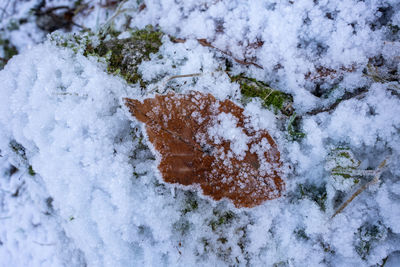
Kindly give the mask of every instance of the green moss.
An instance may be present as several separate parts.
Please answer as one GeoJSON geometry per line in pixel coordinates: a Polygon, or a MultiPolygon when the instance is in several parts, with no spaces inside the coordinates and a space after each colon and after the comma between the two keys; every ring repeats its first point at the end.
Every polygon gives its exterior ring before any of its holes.
{"type": "Polygon", "coordinates": [[[191,226],[189,221],[185,219],[181,218],[181,219],[173,224],[173,228],[175,232],[179,233],[180,236],[183,236],[189,233],[190,227],[191,226]]]}
{"type": "Polygon", "coordinates": [[[221,237],[217,239],[217,241],[223,244],[224,244],[229,240],[225,237],[221,237]]]}
{"type": "Polygon", "coordinates": [[[356,159],[356,158],[350,149],[346,147],[337,147],[330,152],[329,157],[333,158],[338,167],[345,168],[355,169],[359,167],[360,163],[360,161],[356,159]]]}
{"type": "Polygon", "coordinates": [[[392,24],[388,24],[387,26],[393,35],[395,35],[400,31],[400,27],[397,25],[392,24]]]}
{"type": "Polygon", "coordinates": [[[52,39],[58,46],[70,48],[77,53],[81,53],[85,56],[95,56],[101,61],[106,63],[108,73],[121,76],[129,83],[138,83],[143,87],[147,86],[138,72],[138,66],[144,61],[150,60],[151,54],[158,52],[159,48],[162,44],[161,39],[163,35],[162,31],[157,30],[150,26],[140,30],[132,31],[130,37],[122,39],[118,39],[120,32],[108,28],[107,33],[98,33],[86,32],[79,35],[75,35],[71,36],[67,39],[53,34],[52,39]]]}
{"type": "Polygon", "coordinates": [[[287,259],[286,261],[282,261],[274,263],[272,266],[275,267],[285,267],[290,266],[289,263],[289,262],[287,259]]]}
{"type": "MultiPolygon", "coordinates": [[[[163,33],[154,29],[151,27],[146,27],[145,29],[132,32],[130,37],[124,39],[112,38],[106,41],[101,41],[99,45],[95,47],[90,43],[88,43],[84,52],[84,55],[97,55],[95,56],[106,58],[107,66],[107,70],[109,73],[122,76],[128,83],[140,83],[142,87],[146,86],[145,82],[142,79],[140,73],[138,73],[138,66],[144,61],[149,60],[152,53],[157,53],[161,44],[161,38],[163,33]]],[[[120,33],[114,33],[114,35],[118,35],[120,33]]]]}
{"type": "Polygon", "coordinates": [[[350,174],[346,173],[338,172],[341,170],[333,170],[332,173],[332,175],[341,176],[345,179],[348,179],[352,177],[350,174]]]}
{"type": "Polygon", "coordinates": [[[222,212],[218,211],[215,210],[214,213],[215,217],[214,219],[210,221],[209,225],[210,225],[213,231],[215,231],[221,226],[229,223],[235,218],[235,214],[233,212],[229,211],[222,212]]]}
{"type": "Polygon", "coordinates": [[[12,19],[6,27],[7,30],[10,31],[18,30],[19,29],[19,25],[20,23],[14,19],[12,19]]]}
{"type": "MultiPolygon", "coordinates": [[[[13,152],[25,162],[27,163],[26,149],[20,144],[14,140],[12,140],[11,142],[10,140],[9,146],[13,152]]],[[[30,164],[27,168],[27,170],[28,174],[32,176],[36,175],[36,173],[33,169],[31,165],[30,164]]]]}
{"type": "Polygon", "coordinates": [[[272,108],[275,112],[280,111],[285,115],[289,115],[293,112],[291,107],[293,100],[292,96],[271,88],[265,83],[252,78],[246,77],[241,74],[236,76],[232,76],[231,79],[232,82],[236,82],[240,85],[241,91],[245,101],[251,98],[257,97],[261,99],[263,106],[268,108],[272,108]]]}
{"type": "Polygon", "coordinates": [[[195,194],[191,192],[188,192],[187,195],[187,199],[186,199],[184,208],[182,209],[182,213],[185,214],[192,212],[198,209],[198,203],[195,197],[195,194]]]}
{"type": "Polygon", "coordinates": [[[299,198],[307,198],[313,201],[320,207],[322,211],[326,211],[326,205],[327,195],[326,186],[327,185],[323,184],[319,186],[312,184],[300,184],[298,188],[298,192],[299,198]]]}
{"type": "Polygon", "coordinates": [[[31,165],[29,165],[28,170],[29,175],[33,176],[37,175],[36,174],[31,165]]]}
{"type": "Polygon", "coordinates": [[[355,244],[355,250],[363,260],[367,260],[366,259],[376,243],[386,238],[387,234],[387,230],[385,226],[379,221],[374,224],[368,222],[358,228],[355,234],[356,239],[355,244]]]}
{"type": "Polygon", "coordinates": [[[210,243],[208,239],[204,238],[202,238],[201,241],[202,245],[203,243],[203,248],[204,252],[208,252],[210,249],[210,243]]]}
{"type": "Polygon", "coordinates": [[[297,238],[297,239],[307,241],[310,239],[305,232],[305,229],[303,228],[297,228],[294,232],[294,233],[297,238]]]}
{"type": "Polygon", "coordinates": [[[25,161],[27,160],[25,148],[20,144],[14,140],[12,140],[11,142],[10,140],[9,147],[11,148],[13,152],[19,156],[25,161]]]}
{"type": "Polygon", "coordinates": [[[321,240],[320,239],[319,243],[325,253],[329,253],[333,255],[336,253],[331,247],[329,244],[321,240]]]}
{"type": "Polygon", "coordinates": [[[289,139],[293,141],[297,141],[305,137],[307,135],[304,133],[299,131],[299,121],[297,115],[296,117],[296,113],[295,113],[288,119],[287,130],[289,139]]]}
{"type": "Polygon", "coordinates": [[[2,47],[3,53],[2,57],[1,55],[0,65],[0,69],[3,69],[6,64],[7,64],[8,60],[12,58],[13,56],[18,54],[18,51],[16,47],[12,44],[10,42],[8,39],[4,39],[0,38],[0,50],[2,47]]]}

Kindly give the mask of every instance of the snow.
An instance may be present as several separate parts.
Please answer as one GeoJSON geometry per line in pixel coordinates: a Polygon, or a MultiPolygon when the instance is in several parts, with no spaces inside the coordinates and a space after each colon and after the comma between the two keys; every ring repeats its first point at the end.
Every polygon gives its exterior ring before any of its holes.
{"type": "Polygon", "coordinates": [[[234,153],[231,156],[235,157],[241,160],[245,157],[246,153],[248,150],[248,144],[251,138],[245,133],[243,128],[237,125],[239,121],[236,117],[229,113],[222,112],[215,117],[213,123],[208,127],[207,131],[208,135],[212,137],[214,144],[220,144],[224,141],[229,141],[230,145],[230,150],[234,153]]]}
{"type": "Polygon", "coordinates": [[[46,191],[41,180],[36,179],[25,172],[14,169],[9,164],[6,159],[0,157],[0,168],[1,174],[0,187],[0,219],[1,223],[0,234],[0,257],[2,266],[62,266],[69,262],[73,265],[78,266],[84,262],[82,252],[74,246],[70,239],[66,236],[63,228],[59,225],[60,220],[53,208],[52,204],[53,200],[46,191]]]}
{"type": "MultiPolygon", "coordinates": [[[[382,54],[386,75],[389,68],[400,69],[398,35],[389,35],[387,25],[400,26],[400,4],[396,1],[223,1],[145,1],[146,9],[138,12],[138,1],[128,1],[131,27],[143,27],[148,24],[157,25],[166,33],[187,40],[183,43],[173,43],[164,35],[160,51],[138,67],[143,79],[149,83],[147,94],[162,93],[175,86],[181,94],[193,90],[212,94],[219,100],[229,99],[242,106],[239,84],[230,82],[222,52],[199,44],[196,39],[206,38],[212,45],[236,58],[254,61],[263,68],[234,63],[232,73],[241,73],[268,83],[272,87],[293,95],[294,107],[301,121],[297,130],[306,134],[302,140],[291,140],[285,128],[285,118],[263,107],[260,100],[254,99],[243,105],[246,129],[267,130],[277,143],[284,165],[286,195],[251,209],[235,209],[229,201],[216,202],[204,197],[196,189],[188,190],[165,183],[159,179],[156,169],[157,160],[143,139],[142,126],[133,119],[123,104],[124,97],[141,99],[147,95],[136,85],[129,85],[120,77],[107,74],[105,65],[93,57],[86,57],[67,48],[58,47],[49,40],[35,46],[45,38],[31,20],[17,31],[0,33],[16,45],[21,54],[12,58],[0,73],[0,243],[0,266],[194,266],[246,265],[257,266],[368,266],[379,264],[398,266],[400,246],[400,164],[400,105],[398,80],[380,79],[366,74],[368,62],[382,54]],[[348,178],[330,173],[337,165],[346,170],[376,170],[385,157],[389,159],[381,174],[379,182],[369,187],[352,201],[342,212],[332,218],[335,210],[361,186],[375,177],[367,175],[348,178]],[[165,83],[169,76],[197,73],[201,76],[174,79],[165,83]],[[320,67],[334,71],[328,77],[316,78],[320,67]],[[348,151],[346,158],[337,158],[342,151],[348,151]],[[326,109],[342,97],[336,108],[326,109]],[[338,88],[333,94],[328,94],[331,88],[338,88]],[[264,44],[255,48],[258,40],[264,44]]],[[[234,157],[242,158],[247,150],[261,155],[268,147],[267,140],[248,148],[249,138],[232,115],[221,112],[207,131],[216,143],[229,140],[234,157]]],[[[77,18],[77,23],[95,29],[112,14],[95,4],[92,14],[77,18]]],[[[37,1],[17,2],[20,8],[14,16],[23,17],[37,1]]],[[[122,14],[115,19],[116,27],[122,27],[127,17],[122,14]]],[[[7,25],[13,17],[4,17],[1,26],[7,25]]],[[[265,162],[260,168],[266,172],[270,168],[265,162]]]]}
{"type": "Polygon", "coordinates": [[[400,228],[398,223],[400,219],[400,213],[399,204],[398,200],[400,196],[400,183],[397,182],[390,185],[390,188],[388,185],[382,186],[377,195],[377,201],[380,208],[381,213],[386,225],[388,225],[394,233],[400,233],[400,228]]]}

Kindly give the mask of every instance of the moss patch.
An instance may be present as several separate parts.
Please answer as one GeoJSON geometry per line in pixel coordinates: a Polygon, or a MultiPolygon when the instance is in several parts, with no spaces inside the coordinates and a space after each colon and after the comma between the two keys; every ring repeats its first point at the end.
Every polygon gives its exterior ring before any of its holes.
{"type": "Polygon", "coordinates": [[[141,76],[138,72],[138,66],[144,61],[149,60],[152,53],[157,53],[161,44],[161,38],[163,34],[159,31],[155,30],[151,27],[144,28],[146,29],[134,31],[129,38],[121,39],[113,38],[107,41],[103,41],[96,47],[90,44],[87,45],[83,55],[96,55],[100,57],[104,57],[108,59],[107,62],[108,63],[107,70],[110,73],[121,75],[128,83],[135,83],[139,82],[143,88],[146,84],[142,81],[141,76]]]}
{"type": "Polygon", "coordinates": [[[305,137],[306,135],[306,134],[300,131],[299,128],[299,116],[298,118],[295,112],[293,115],[291,115],[288,121],[287,127],[288,139],[292,141],[297,141],[305,137]]]}
{"type": "Polygon", "coordinates": [[[36,175],[36,173],[33,169],[31,165],[29,165],[28,170],[29,175],[34,176],[36,175]]]}
{"type": "Polygon", "coordinates": [[[12,44],[10,42],[8,39],[4,39],[0,38],[0,49],[4,50],[3,51],[1,55],[0,53],[0,69],[3,69],[6,64],[7,64],[8,60],[12,58],[13,56],[18,54],[18,51],[16,47],[12,44]]]}
{"type": "Polygon", "coordinates": [[[326,211],[326,204],[327,196],[326,185],[324,184],[317,186],[313,184],[300,184],[298,188],[298,197],[302,199],[307,198],[313,201],[320,207],[322,211],[326,211]]]}
{"type": "Polygon", "coordinates": [[[184,205],[183,209],[181,211],[184,215],[190,212],[196,211],[198,208],[198,202],[196,198],[196,194],[192,192],[188,191],[189,192],[185,192],[186,199],[184,205]]]}
{"type": "Polygon", "coordinates": [[[251,98],[257,97],[261,99],[263,106],[268,108],[272,108],[275,112],[280,111],[286,115],[291,115],[293,112],[292,107],[293,99],[291,95],[272,89],[269,85],[265,83],[252,78],[246,77],[242,74],[236,76],[232,76],[231,79],[232,82],[237,82],[240,86],[241,92],[243,96],[245,101],[251,98]]]}
{"type": "Polygon", "coordinates": [[[214,212],[215,218],[211,220],[209,224],[213,231],[215,231],[220,227],[226,224],[230,224],[235,217],[235,215],[234,213],[230,211],[222,212],[218,210],[214,210],[214,212]]]}
{"type": "Polygon", "coordinates": [[[306,233],[304,228],[297,228],[294,232],[295,235],[298,240],[308,241],[310,238],[306,233]]]}
{"type": "Polygon", "coordinates": [[[26,152],[24,147],[19,143],[14,140],[11,140],[9,144],[9,146],[14,153],[20,157],[23,161],[27,161],[26,152]]]}
{"type": "Polygon", "coordinates": [[[87,32],[80,35],[71,35],[68,39],[55,35],[52,36],[52,41],[58,46],[70,48],[77,53],[81,53],[85,56],[94,56],[99,58],[99,61],[104,61],[107,65],[107,69],[108,73],[121,76],[129,83],[138,83],[144,88],[146,84],[142,79],[140,73],[138,73],[138,66],[144,61],[150,60],[150,55],[157,52],[162,44],[161,39],[163,35],[162,31],[157,30],[150,26],[140,30],[132,31],[129,37],[121,39],[117,38],[120,33],[109,29],[106,33],[97,33],[87,32]]]}
{"type": "Polygon", "coordinates": [[[378,242],[385,239],[387,235],[387,229],[379,220],[376,224],[372,224],[368,222],[358,228],[357,232],[355,234],[356,239],[355,246],[356,251],[363,260],[366,260],[371,251],[378,242]]]}

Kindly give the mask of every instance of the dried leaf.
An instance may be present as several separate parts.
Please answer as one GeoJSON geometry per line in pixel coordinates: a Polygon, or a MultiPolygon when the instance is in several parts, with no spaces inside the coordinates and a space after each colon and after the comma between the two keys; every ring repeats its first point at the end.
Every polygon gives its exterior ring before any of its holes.
{"type": "Polygon", "coordinates": [[[134,117],[145,124],[148,139],[160,156],[160,162],[158,168],[165,182],[187,186],[192,185],[200,185],[204,195],[210,196],[215,200],[226,198],[231,200],[236,207],[253,207],[265,201],[279,197],[285,186],[281,178],[281,169],[280,154],[276,144],[267,131],[253,129],[248,122],[248,118],[243,115],[243,109],[229,100],[221,101],[216,100],[211,94],[203,94],[199,92],[192,92],[188,94],[180,94],[170,93],[166,95],[157,95],[153,98],[148,98],[141,101],[133,99],[125,99],[126,103],[134,117]],[[208,133],[210,129],[221,122],[217,120],[219,114],[230,116],[236,122],[236,130],[240,130],[247,141],[247,146],[242,155],[238,155],[231,147],[235,145],[234,140],[217,138],[208,133]]]}

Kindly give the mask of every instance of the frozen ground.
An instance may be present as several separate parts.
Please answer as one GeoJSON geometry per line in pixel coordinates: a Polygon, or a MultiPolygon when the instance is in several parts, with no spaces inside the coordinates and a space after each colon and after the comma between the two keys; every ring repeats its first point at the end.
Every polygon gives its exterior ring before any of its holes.
{"type": "MultiPolygon", "coordinates": [[[[107,64],[95,56],[83,55],[82,49],[61,46],[59,41],[67,37],[66,28],[46,39],[46,32],[28,12],[41,1],[3,1],[0,37],[8,40],[21,53],[10,60],[0,74],[0,266],[222,266],[226,265],[277,266],[400,266],[400,105],[399,64],[400,4],[396,1],[218,1],[128,1],[120,8],[121,14],[110,21],[116,6],[107,1],[91,4],[92,8],[75,16],[71,30],[77,32],[83,27],[98,31],[107,25],[122,32],[119,37],[129,36],[129,29],[151,25],[159,27],[165,34],[158,52],[139,65],[138,72],[147,86],[145,90],[138,84],[129,84],[120,76],[107,73],[107,64]],[[123,104],[123,97],[142,98],[163,90],[168,76],[201,73],[198,77],[175,79],[169,87],[184,93],[193,90],[211,93],[220,100],[230,99],[243,106],[252,126],[268,130],[278,145],[284,165],[286,189],[283,196],[251,209],[237,209],[228,201],[214,202],[195,190],[187,190],[163,183],[156,170],[156,160],[143,137],[141,124],[133,119],[123,104]],[[297,114],[296,127],[291,122],[294,118],[264,107],[258,98],[243,102],[239,85],[229,77],[241,73],[293,96],[293,107],[297,114]],[[374,178],[379,179],[364,190],[340,212],[340,206],[356,192],[374,178]],[[13,21],[19,21],[20,27],[9,28],[13,21]],[[173,42],[167,34],[183,41],[173,42]],[[232,63],[227,72],[226,60],[232,63]],[[207,39],[207,45],[197,39],[207,39]],[[21,18],[29,18],[21,24],[21,18]],[[385,166],[378,167],[386,159],[385,166]]],[[[216,139],[237,140],[237,150],[240,155],[246,143],[234,126],[224,133],[222,125],[228,127],[233,121],[221,121],[221,126],[210,129],[216,139]]],[[[72,1],[48,1],[51,6],[63,5],[74,6],[72,1]]],[[[1,57],[6,57],[4,43],[0,43],[3,49],[1,57]]]]}

